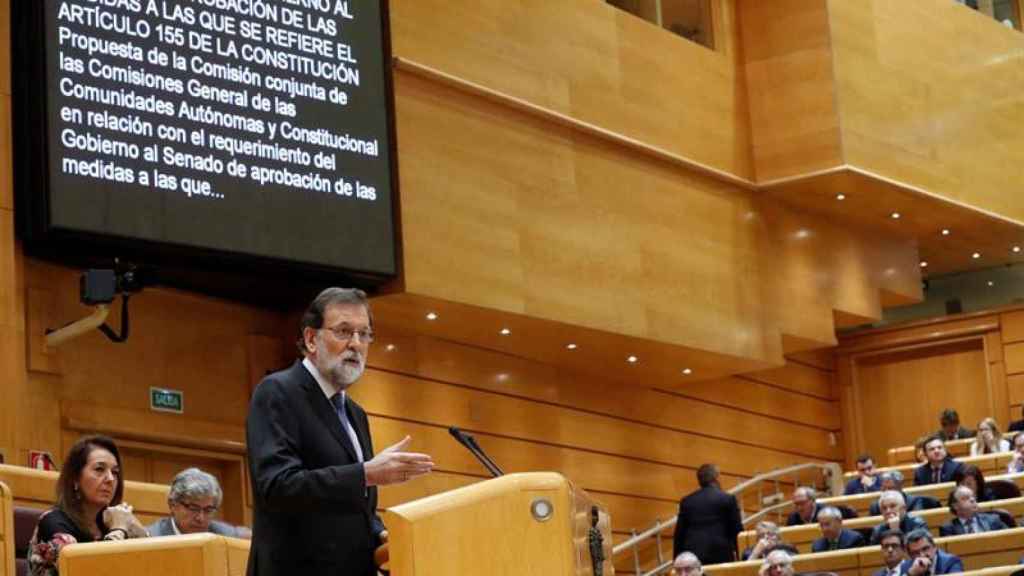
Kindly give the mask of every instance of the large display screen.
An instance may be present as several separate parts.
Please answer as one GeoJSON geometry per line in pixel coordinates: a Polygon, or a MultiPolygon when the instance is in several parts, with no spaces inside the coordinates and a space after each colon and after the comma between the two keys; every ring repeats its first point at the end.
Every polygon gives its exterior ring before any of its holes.
{"type": "Polygon", "coordinates": [[[198,254],[228,254],[385,277],[397,271],[393,211],[395,178],[386,12],[379,0],[19,0],[15,3],[15,113],[24,114],[15,144],[24,143],[15,164],[19,201],[33,211],[43,233],[79,233],[92,237],[141,240],[162,246],[203,248],[198,254]]]}

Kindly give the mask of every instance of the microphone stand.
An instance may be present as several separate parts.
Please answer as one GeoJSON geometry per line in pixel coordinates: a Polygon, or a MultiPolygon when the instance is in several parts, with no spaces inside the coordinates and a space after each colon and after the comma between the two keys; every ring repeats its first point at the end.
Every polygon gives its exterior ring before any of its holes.
{"type": "Polygon", "coordinates": [[[449,433],[461,444],[468,449],[495,478],[505,473],[486,455],[473,436],[460,430],[459,428],[453,426],[449,428],[449,433]]]}

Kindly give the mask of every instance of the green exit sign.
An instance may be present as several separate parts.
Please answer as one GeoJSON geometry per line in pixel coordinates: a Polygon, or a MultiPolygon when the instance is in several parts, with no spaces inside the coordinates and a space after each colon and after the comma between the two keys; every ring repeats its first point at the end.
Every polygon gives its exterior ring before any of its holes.
{"type": "Polygon", "coordinates": [[[178,413],[179,414],[183,413],[183,391],[156,388],[150,387],[150,404],[151,410],[158,411],[178,413]]]}

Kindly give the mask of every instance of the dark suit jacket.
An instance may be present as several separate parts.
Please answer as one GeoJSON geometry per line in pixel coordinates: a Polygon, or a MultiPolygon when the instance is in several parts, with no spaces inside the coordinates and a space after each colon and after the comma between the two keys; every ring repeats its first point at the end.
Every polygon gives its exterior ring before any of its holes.
{"type": "MultiPolygon", "coordinates": [[[[916,486],[926,485],[934,483],[932,477],[932,469],[930,463],[925,463],[915,469],[914,482],[916,486]]],[[[948,458],[943,462],[940,474],[940,482],[948,482],[953,480],[953,476],[962,465],[960,462],[948,458]]]]}
{"type": "MultiPolygon", "coordinates": [[[[373,556],[383,525],[376,514],[377,488],[365,486],[364,471],[332,405],[313,377],[300,361],[292,367],[266,376],[254,391],[247,420],[247,439],[250,474],[254,503],[253,534],[247,571],[247,576],[289,576],[293,574],[342,574],[354,576],[376,576],[373,556]]],[[[366,413],[349,397],[346,403],[347,414],[359,440],[365,460],[372,459],[373,452],[366,413]]]]}
{"type": "MultiPolygon", "coordinates": [[[[957,556],[938,550],[936,556],[934,574],[938,575],[941,574],[958,573],[964,571],[962,560],[957,556]]],[[[901,562],[900,569],[901,574],[908,574],[912,561],[908,559],[901,562]]]]}
{"type": "Polygon", "coordinates": [[[1007,432],[1017,432],[1024,431],[1024,420],[1019,420],[1011,423],[1008,428],[1007,432]]]}
{"type": "Polygon", "coordinates": [[[850,480],[846,485],[844,491],[844,495],[850,495],[861,494],[871,492],[876,492],[880,491],[881,485],[880,481],[876,476],[874,485],[869,489],[865,490],[864,486],[861,481],[859,476],[850,480]]]}
{"type": "MultiPolygon", "coordinates": [[[[173,536],[175,533],[170,517],[164,517],[147,527],[150,536],[173,536]]],[[[209,529],[210,533],[226,536],[235,537],[241,537],[237,530],[233,525],[218,521],[211,521],[209,529]]]]}
{"type": "Polygon", "coordinates": [[[700,489],[681,499],[674,536],[673,558],[685,550],[695,554],[703,564],[730,562],[736,560],[737,544],[737,536],[743,530],[739,508],[735,497],[712,485],[700,489]]]}
{"type": "MultiPolygon", "coordinates": [[[[984,532],[1007,529],[1008,528],[996,514],[978,513],[976,516],[980,529],[984,532]]],[[[967,533],[964,526],[955,518],[940,526],[940,536],[947,536],[962,535],[967,533]]]]}
{"type": "Polygon", "coordinates": [[[976,436],[976,432],[961,426],[952,437],[946,437],[944,430],[939,429],[934,435],[944,439],[946,441],[961,439],[973,438],[976,436]]]}
{"type": "MultiPolygon", "coordinates": [[[[838,541],[838,549],[840,550],[860,547],[865,545],[864,537],[858,532],[844,528],[841,531],[838,541]]],[[[824,537],[815,540],[812,544],[812,552],[822,552],[831,550],[828,540],[824,537]]]]}
{"type": "MultiPolygon", "coordinates": [[[[805,524],[799,513],[794,511],[787,518],[786,526],[793,526],[805,524]]],[[[813,523],[817,522],[818,514],[822,508],[816,504],[810,521],[806,523],[813,523]]]]}

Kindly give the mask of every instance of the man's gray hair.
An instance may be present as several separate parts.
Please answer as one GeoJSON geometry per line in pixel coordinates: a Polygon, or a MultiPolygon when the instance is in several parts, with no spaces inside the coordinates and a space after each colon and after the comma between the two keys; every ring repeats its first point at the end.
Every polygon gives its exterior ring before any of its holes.
{"type": "Polygon", "coordinates": [[[882,506],[884,502],[892,500],[897,502],[901,505],[905,507],[906,503],[904,496],[898,491],[892,490],[882,492],[878,500],[879,506],[882,506]]]}
{"type": "Polygon", "coordinates": [[[784,562],[788,565],[792,564],[793,560],[792,556],[784,550],[779,549],[775,549],[765,556],[764,562],[769,563],[773,561],[773,558],[777,558],[784,562]]]}
{"type": "Polygon", "coordinates": [[[702,569],[702,565],[698,557],[693,553],[688,551],[684,551],[675,558],[673,563],[676,564],[682,561],[690,561],[695,562],[698,570],[702,569]]]}
{"type": "Polygon", "coordinates": [[[776,534],[776,535],[780,534],[780,530],[777,524],[773,522],[769,521],[760,521],[756,526],[755,530],[760,531],[762,530],[768,533],[776,534]]]}
{"type": "Polygon", "coordinates": [[[810,500],[815,501],[817,497],[817,491],[812,487],[802,486],[797,488],[794,492],[794,496],[802,494],[810,500]]]}
{"type": "Polygon", "coordinates": [[[180,503],[186,500],[194,500],[209,497],[214,497],[215,505],[219,508],[222,502],[223,493],[215,476],[194,467],[182,471],[175,476],[172,482],[168,496],[170,502],[180,503]]]}
{"type": "Polygon", "coordinates": [[[827,518],[831,518],[835,519],[842,520],[843,518],[841,511],[837,508],[832,506],[827,506],[820,510],[818,514],[818,519],[827,518]]]}
{"type": "Polygon", "coordinates": [[[901,486],[904,479],[903,475],[900,471],[896,470],[892,470],[890,471],[886,471],[879,475],[880,481],[891,480],[901,486]]]}
{"type": "Polygon", "coordinates": [[[933,538],[927,529],[919,528],[911,531],[906,537],[906,545],[908,546],[922,540],[927,540],[930,544],[934,545],[934,540],[933,538]]]}

